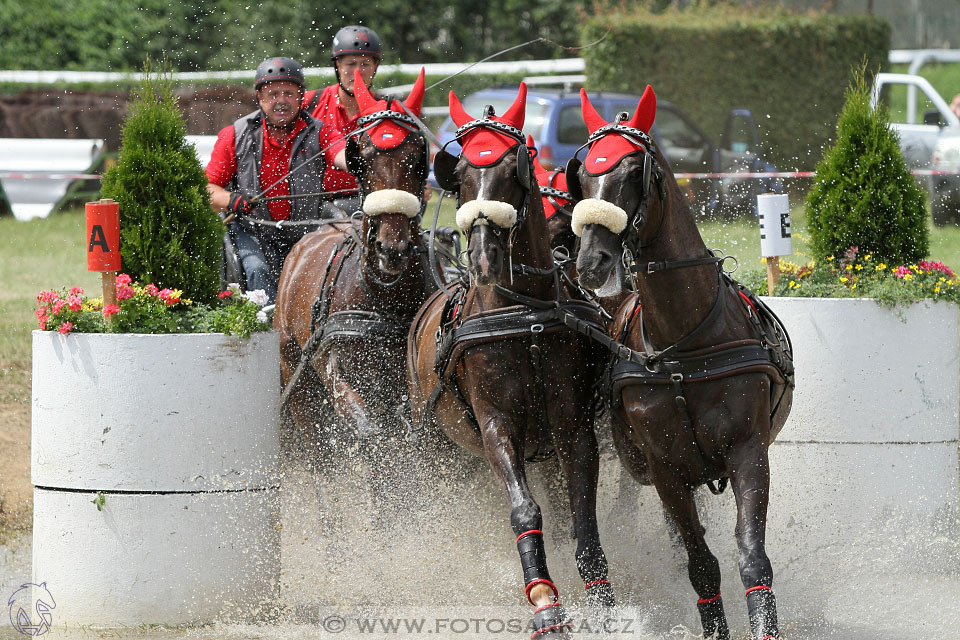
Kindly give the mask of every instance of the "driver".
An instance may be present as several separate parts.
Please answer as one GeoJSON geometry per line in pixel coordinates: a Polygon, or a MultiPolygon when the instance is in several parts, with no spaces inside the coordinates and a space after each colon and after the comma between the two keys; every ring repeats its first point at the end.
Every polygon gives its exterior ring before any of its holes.
{"type": "MultiPolygon", "coordinates": [[[[331,57],[338,82],[321,90],[309,91],[304,95],[305,110],[316,119],[329,125],[345,136],[357,129],[357,120],[360,109],[353,91],[354,71],[359,69],[365,85],[369,88],[376,73],[382,57],[380,39],[374,31],[364,26],[348,26],[340,29],[334,36],[331,57]]],[[[356,190],[358,186],[355,178],[347,172],[329,168],[324,177],[324,191],[356,190]]],[[[335,202],[348,212],[359,209],[359,202],[335,202]]]]}
{"type": "Polygon", "coordinates": [[[326,166],[346,169],[344,149],[345,143],[336,130],[313,118],[301,109],[304,86],[303,72],[298,62],[285,56],[266,59],[257,67],[254,84],[259,108],[219,132],[206,172],[212,209],[237,216],[241,224],[231,223],[230,230],[246,277],[245,290],[263,289],[273,303],[283,262],[293,245],[310,228],[306,226],[277,227],[271,224],[255,224],[256,219],[268,222],[320,219],[324,204],[320,197],[299,197],[261,202],[253,200],[266,188],[263,197],[301,196],[321,192],[326,166]]]}

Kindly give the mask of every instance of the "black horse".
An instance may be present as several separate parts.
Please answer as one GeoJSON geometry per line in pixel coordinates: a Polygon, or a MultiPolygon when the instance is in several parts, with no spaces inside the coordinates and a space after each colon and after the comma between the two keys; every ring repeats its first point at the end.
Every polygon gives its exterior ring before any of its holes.
{"type": "Polygon", "coordinates": [[[468,451],[485,457],[502,483],[507,496],[529,602],[534,606],[534,637],[546,634],[566,634],[567,624],[547,568],[540,508],[531,495],[524,470],[526,462],[557,454],[565,477],[576,528],[578,567],[591,600],[601,608],[614,603],[595,515],[599,460],[593,425],[594,384],[599,374],[600,354],[593,342],[564,328],[558,309],[596,325],[600,320],[595,307],[574,299],[559,282],[548,241],[547,223],[522,133],[526,88],[523,84],[517,99],[503,116],[495,118],[489,106],[481,120],[469,117],[451,92],[450,107],[464,152],[458,160],[441,150],[433,166],[441,187],[458,194],[457,222],[468,238],[470,283],[448,298],[439,293],[422,308],[411,328],[407,355],[413,419],[438,426],[450,439],[468,451]]]}
{"type": "Polygon", "coordinates": [[[590,132],[588,153],[582,167],[576,157],[566,172],[571,192],[581,200],[574,209],[573,228],[582,238],[577,263],[580,284],[594,289],[609,281],[617,264],[626,263],[634,275],[636,293],[621,304],[609,331],[616,354],[610,375],[611,404],[614,411],[614,437],[622,462],[638,481],[655,486],[684,543],[689,558],[689,578],[699,598],[698,607],[705,635],[724,640],[730,637],[721,599],[719,565],[706,544],[694,501],[694,488],[705,483],[717,492],[730,480],[738,507],[736,535],[740,553],[739,569],[747,600],[754,639],[779,638],[772,568],[764,548],[769,486],[768,448],[782,427],[791,407],[793,384],[792,351],[784,328],[761,301],[729,278],[721,269],[723,261],[706,248],[667,161],[647,134],[656,110],[656,97],[648,86],[633,116],[608,123],[599,116],[582,90],[582,112],[590,132]]]}

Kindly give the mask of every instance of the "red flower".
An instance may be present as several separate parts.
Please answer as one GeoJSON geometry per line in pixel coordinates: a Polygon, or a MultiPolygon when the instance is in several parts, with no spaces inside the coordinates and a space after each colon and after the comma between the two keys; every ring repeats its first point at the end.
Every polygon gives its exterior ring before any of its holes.
{"type": "Polygon", "coordinates": [[[47,314],[48,308],[44,306],[41,306],[43,307],[39,307],[36,311],[35,314],[38,319],[43,319],[47,314]]]}
{"type": "Polygon", "coordinates": [[[58,330],[60,334],[65,334],[71,331],[73,327],[73,322],[67,321],[61,324],[58,330]]]}
{"type": "Polygon", "coordinates": [[[144,290],[150,295],[156,297],[158,296],[159,292],[158,288],[152,283],[145,286],[144,290]]]}
{"type": "Polygon", "coordinates": [[[69,292],[73,295],[83,295],[84,293],[84,289],[80,287],[73,287],[69,292]]]}
{"type": "Polygon", "coordinates": [[[129,299],[134,296],[134,291],[132,287],[125,285],[118,285],[117,287],[116,294],[117,300],[121,301],[129,299]]]}
{"type": "Polygon", "coordinates": [[[116,278],[116,286],[120,287],[123,286],[127,286],[132,283],[132,279],[129,275],[125,274],[119,274],[116,278]]]}
{"type": "Polygon", "coordinates": [[[226,290],[225,291],[221,291],[218,295],[218,299],[223,299],[232,297],[233,294],[232,291],[226,290]]]}
{"type": "Polygon", "coordinates": [[[103,312],[104,317],[108,317],[119,312],[120,308],[114,304],[109,304],[104,307],[103,312]]]}
{"type": "Polygon", "coordinates": [[[70,311],[82,311],[82,300],[76,295],[71,295],[66,298],[66,303],[70,311]]]}

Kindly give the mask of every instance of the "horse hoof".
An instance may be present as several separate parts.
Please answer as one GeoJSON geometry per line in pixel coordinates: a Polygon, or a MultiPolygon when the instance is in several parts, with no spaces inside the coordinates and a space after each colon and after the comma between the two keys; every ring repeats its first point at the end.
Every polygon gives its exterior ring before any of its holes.
{"type": "Polygon", "coordinates": [[[721,598],[719,594],[714,598],[698,601],[697,606],[700,615],[704,638],[709,638],[713,640],[730,640],[730,634],[721,598]]]}
{"type": "Polygon", "coordinates": [[[534,627],[535,631],[530,635],[530,640],[534,640],[549,636],[559,638],[568,638],[572,625],[568,620],[562,606],[558,603],[553,603],[537,608],[534,614],[534,627]]]}
{"type": "Polygon", "coordinates": [[[747,590],[746,595],[752,636],[756,640],[778,640],[780,636],[778,628],[778,622],[775,596],[769,587],[760,586],[747,590]]]}
{"type": "Polygon", "coordinates": [[[615,606],[615,597],[612,587],[608,581],[604,580],[598,580],[587,584],[586,589],[589,604],[593,610],[608,608],[615,606]]]}

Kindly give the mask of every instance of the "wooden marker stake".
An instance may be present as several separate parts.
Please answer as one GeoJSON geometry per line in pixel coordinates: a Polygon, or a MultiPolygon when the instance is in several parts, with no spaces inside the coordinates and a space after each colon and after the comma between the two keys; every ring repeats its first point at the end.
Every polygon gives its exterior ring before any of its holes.
{"type": "Polygon", "coordinates": [[[766,257],[767,284],[768,286],[768,295],[772,296],[776,286],[780,281],[781,275],[778,256],[766,257]]]}

